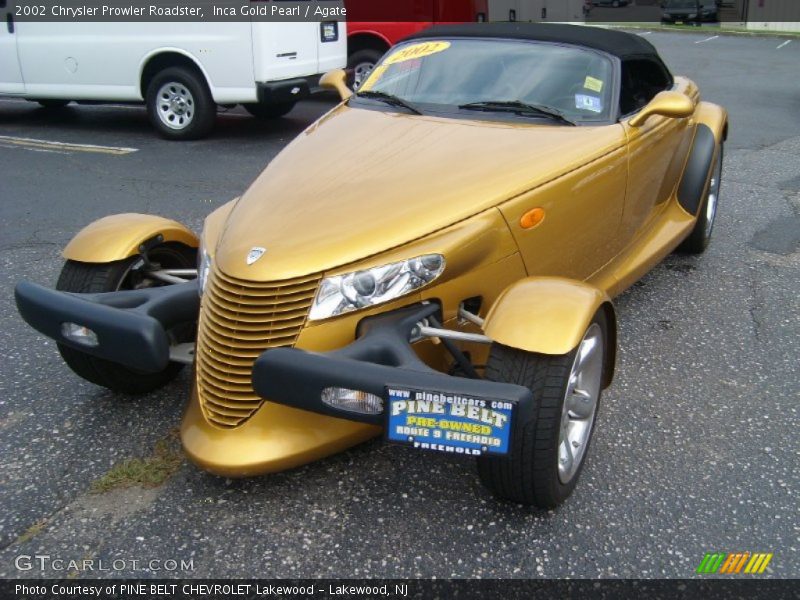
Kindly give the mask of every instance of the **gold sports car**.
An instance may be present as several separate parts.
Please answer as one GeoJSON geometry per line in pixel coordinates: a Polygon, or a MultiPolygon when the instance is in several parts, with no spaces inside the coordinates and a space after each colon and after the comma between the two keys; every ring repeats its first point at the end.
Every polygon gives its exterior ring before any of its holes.
{"type": "Polygon", "coordinates": [[[509,23],[436,26],[408,38],[387,53],[355,94],[346,88],[344,71],[329,72],[321,82],[340,93],[342,102],[310,126],[269,164],[246,193],[209,214],[199,238],[176,221],[129,213],[103,218],[82,230],[62,252],[66,261],[55,291],[24,281],[15,288],[18,309],[28,324],[57,341],[62,358],[81,378],[122,393],[146,393],[168,383],[185,363],[194,366],[193,386],[180,432],[185,451],[200,468],[232,478],[294,468],[382,434],[387,441],[423,450],[476,457],[480,480],[498,497],[541,507],[554,507],[571,495],[586,459],[602,390],[611,384],[615,366],[616,320],[612,299],[674,250],[698,254],[706,248],[714,225],[728,122],[724,108],[702,101],[696,84],[672,75],[648,41],[625,32],[574,26],[509,23]]]}

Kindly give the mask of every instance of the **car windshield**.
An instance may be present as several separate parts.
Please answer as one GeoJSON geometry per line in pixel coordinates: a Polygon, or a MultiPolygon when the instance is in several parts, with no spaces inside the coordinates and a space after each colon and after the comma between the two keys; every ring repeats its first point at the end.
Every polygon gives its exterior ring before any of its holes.
{"type": "Polygon", "coordinates": [[[510,118],[523,120],[544,119],[557,123],[603,121],[610,119],[613,88],[613,65],[606,56],[590,50],[558,44],[509,40],[480,39],[452,39],[448,40],[414,41],[399,45],[386,55],[358,91],[367,101],[379,101],[380,96],[386,105],[393,100],[397,108],[403,100],[408,111],[419,109],[437,112],[453,112],[485,119],[510,118]]]}
{"type": "Polygon", "coordinates": [[[665,8],[696,8],[698,4],[697,0],[666,0],[664,4],[665,8]]]}

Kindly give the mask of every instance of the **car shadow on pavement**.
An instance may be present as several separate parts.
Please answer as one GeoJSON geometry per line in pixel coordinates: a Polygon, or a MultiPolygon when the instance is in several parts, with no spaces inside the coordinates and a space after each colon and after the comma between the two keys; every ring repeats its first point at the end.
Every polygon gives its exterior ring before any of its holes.
{"type": "MultiPolygon", "coordinates": [[[[4,135],[19,135],[36,138],[45,138],[57,132],[103,135],[117,139],[123,136],[135,136],[136,139],[125,140],[126,144],[136,143],[141,136],[157,141],[168,142],[159,137],[150,124],[145,108],[137,105],[70,105],[58,108],[43,108],[31,102],[0,102],[0,125],[11,128],[0,131],[4,135]]],[[[316,99],[300,104],[285,117],[271,120],[259,120],[251,117],[240,108],[227,110],[223,108],[219,110],[215,127],[209,136],[200,142],[213,142],[254,138],[276,137],[283,142],[289,136],[296,136],[312,122],[331,107],[330,100],[316,99]]]]}

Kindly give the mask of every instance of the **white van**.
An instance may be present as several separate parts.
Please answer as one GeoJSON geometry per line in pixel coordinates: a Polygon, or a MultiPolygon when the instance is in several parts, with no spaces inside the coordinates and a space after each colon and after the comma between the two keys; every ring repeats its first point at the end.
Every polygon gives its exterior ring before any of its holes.
{"type": "Polygon", "coordinates": [[[64,106],[71,101],[112,102],[145,102],[152,124],[165,137],[171,139],[196,139],[209,133],[214,124],[217,105],[241,104],[257,118],[273,118],[283,116],[316,85],[320,74],[332,69],[345,67],[347,58],[346,24],[342,22],[188,22],[184,23],[15,22],[12,12],[14,4],[1,2],[0,12],[3,22],[0,29],[0,96],[14,96],[36,101],[46,107],[64,106]]]}

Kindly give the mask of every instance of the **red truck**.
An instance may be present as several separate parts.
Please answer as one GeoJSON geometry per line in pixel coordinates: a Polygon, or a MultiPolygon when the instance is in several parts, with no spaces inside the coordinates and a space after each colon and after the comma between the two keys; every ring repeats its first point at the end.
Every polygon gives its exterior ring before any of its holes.
{"type": "Polygon", "coordinates": [[[450,23],[488,21],[488,0],[395,0],[391,3],[373,0],[346,0],[348,36],[348,70],[351,85],[358,86],[385,52],[399,40],[418,31],[438,23],[450,23]]]}

